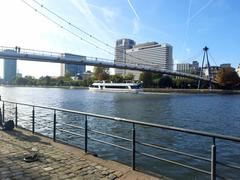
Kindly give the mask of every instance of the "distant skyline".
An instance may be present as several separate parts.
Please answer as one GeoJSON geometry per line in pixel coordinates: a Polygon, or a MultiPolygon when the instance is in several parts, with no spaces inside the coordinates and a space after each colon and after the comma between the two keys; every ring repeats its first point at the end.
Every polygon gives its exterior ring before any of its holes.
{"type": "MultiPolygon", "coordinates": [[[[192,59],[201,62],[203,53],[202,48],[207,45],[210,49],[210,53],[213,58],[209,57],[211,65],[226,63],[231,63],[236,68],[240,62],[240,38],[239,34],[240,30],[240,13],[239,9],[240,5],[240,1],[232,0],[154,0],[150,1],[136,0],[117,0],[113,1],[105,0],[71,0],[67,1],[61,0],[57,1],[37,0],[41,4],[65,18],[73,24],[109,44],[114,47],[117,39],[126,38],[132,39],[139,43],[154,41],[161,43],[170,43],[173,47],[173,53],[174,63],[191,63],[192,59]]],[[[24,4],[22,0],[2,0],[0,3],[0,20],[1,24],[0,33],[1,45],[6,46],[18,46],[26,48],[62,52],[67,52],[90,56],[94,56],[113,59],[114,56],[106,53],[82,41],[78,38],[52,23],[24,4]]],[[[24,75],[32,75],[36,77],[43,75],[48,75],[55,76],[60,75],[60,65],[47,63],[23,62],[18,62],[18,70],[24,75]]],[[[80,36],[92,42],[93,39],[74,29],[58,19],[32,1],[33,0],[26,0],[26,2],[32,5],[41,12],[57,21],[62,25],[80,36]]],[[[0,76],[3,77],[3,61],[0,61],[0,76]]],[[[114,54],[114,49],[106,48],[110,51],[114,54]]]]}

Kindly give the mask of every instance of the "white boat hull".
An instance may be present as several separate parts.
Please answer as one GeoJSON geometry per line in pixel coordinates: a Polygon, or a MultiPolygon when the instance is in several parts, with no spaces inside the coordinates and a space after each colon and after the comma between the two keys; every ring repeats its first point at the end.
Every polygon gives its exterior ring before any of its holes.
{"type": "Polygon", "coordinates": [[[117,89],[113,88],[115,89],[111,88],[113,89],[109,88],[101,88],[103,89],[89,87],[90,92],[91,91],[98,92],[116,92],[131,93],[136,93],[144,91],[141,89],[117,89]]]}

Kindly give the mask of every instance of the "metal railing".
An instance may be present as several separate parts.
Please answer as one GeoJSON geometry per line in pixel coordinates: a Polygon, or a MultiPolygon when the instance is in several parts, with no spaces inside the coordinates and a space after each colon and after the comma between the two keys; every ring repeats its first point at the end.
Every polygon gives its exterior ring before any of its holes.
{"type": "Polygon", "coordinates": [[[19,114],[18,107],[21,106],[32,108],[31,121],[31,129],[32,133],[35,133],[36,119],[35,108],[45,109],[53,112],[52,122],[47,122],[52,125],[52,137],[53,141],[58,141],[57,131],[70,134],[84,139],[84,150],[87,154],[88,150],[89,140],[95,141],[101,143],[125,150],[131,152],[131,164],[133,171],[136,167],[136,154],[162,161],[179,166],[211,176],[211,180],[215,180],[217,177],[222,178],[226,178],[217,174],[216,166],[217,164],[240,171],[240,166],[234,164],[228,163],[219,162],[217,159],[217,149],[216,140],[229,141],[236,143],[240,143],[240,137],[229,136],[201,131],[187,129],[170,126],[163,125],[150,123],[127,119],[108,116],[65,109],[52,107],[42,106],[30,104],[14,102],[12,101],[0,100],[2,103],[2,117],[4,122],[6,114],[5,104],[10,104],[14,106],[15,116],[15,126],[18,127],[18,123],[19,119],[18,114],[19,114]],[[193,135],[206,137],[212,139],[212,143],[210,148],[211,154],[211,158],[204,157],[188,153],[165,147],[159,145],[142,142],[136,137],[136,133],[138,130],[136,126],[141,126],[145,127],[161,129],[193,135]],[[91,117],[108,120],[110,121],[121,122],[126,123],[131,125],[131,130],[130,134],[131,138],[123,137],[109,133],[103,132],[96,130],[90,129],[88,125],[88,119],[91,117]],[[181,155],[197,160],[206,161],[204,162],[210,163],[210,170],[201,169],[196,167],[172,160],[171,160],[144,152],[139,151],[136,147],[137,144],[147,147],[155,149],[173,153],[177,155],[181,155]],[[64,112],[84,116],[83,123],[84,121],[84,127],[77,125],[58,121],[57,116],[58,112],[64,112]],[[123,146],[109,142],[95,138],[89,136],[89,133],[94,133],[125,141],[131,144],[130,147],[123,146]],[[69,130],[69,128],[73,128],[78,130],[82,130],[85,132],[83,134],[73,131],[69,130]],[[63,125],[59,129],[59,125],[63,125]],[[67,129],[63,127],[70,127],[67,129]]]}

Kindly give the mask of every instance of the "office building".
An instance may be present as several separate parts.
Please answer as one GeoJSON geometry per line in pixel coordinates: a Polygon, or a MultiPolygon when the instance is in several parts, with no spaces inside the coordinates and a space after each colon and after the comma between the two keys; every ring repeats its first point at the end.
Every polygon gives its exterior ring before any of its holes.
{"type": "Polygon", "coordinates": [[[192,73],[192,64],[188,63],[180,63],[182,64],[177,64],[177,71],[179,72],[190,73],[188,74],[192,73]]]}
{"type": "Polygon", "coordinates": [[[199,62],[197,61],[192,61],[192,67],[193,71],[198,71],[199,69],[199,62]]]}
{"type": "MultiPolygon", "coordinates": [[[[148,43],[139,44],[135,46],[131,49],[127,49],[126,52],[126,62],[128,63],[139,64],[143,64],[147,66],[150,66],[163,69],[173,70],[172,46],[171,45],[166,43],[164,44],[160,44],[156,42],[146,42],[148,43]]],[[[126,70],[126,74],[131,73],[134,75],[134,80],[138,80],[141,73],[140,71],[126,70]]]]}
{"type": "MultiPolygon", "coordinates": [[[[86,70],[86,66],[84,65],[67,64],[61,64],[61,76],[65,76],[67,74],[71,76],[82,76],[83,74],[86,70]]],[[[65,53],[64,55],[66,59],[78,61],[82,60],[86,60],[86,56],[82,56],[71,54],[65,53]]]]}
{"type": "MultiPolygon", "coordinates": [[[[129,49],[133,48],[135,45],[135,41],[130,39],[122,38],[124,39],[120,39],[116,41],[115,52],[115,57],[114,62],[117,63],[126,63],[126,50],[129,49]]],[[[126,74],[126,70],[120,69],[115,69],[115,74],[119,74],[124,75],[126,74]]]]}
{"type": "Polygon", "coordinates": [[[199,74],[199,65],[198,61],[192,61],[192,64],[188,63],[183,63],[177,64],[177,69],[175,69],[179,72],[187,73],[192,74],[199,74]]]}
{"type": "Polygon", "coordinates": [[[224,63],[226,64],[222,64],[221,63],[220,68],[224,68],[231,67],[231,64],[229,63],[224,63]]]}
{"type": "MultiPolygon", "coordinates": [[[[12,79],[16,77],[17,67],[17,60],[15,59],[4,59],[4,82],[8,84],[10,83],[12,79]]],[[[14,52],[16,51],[10,50],[5,50],[8,51],[14,52]]]]}

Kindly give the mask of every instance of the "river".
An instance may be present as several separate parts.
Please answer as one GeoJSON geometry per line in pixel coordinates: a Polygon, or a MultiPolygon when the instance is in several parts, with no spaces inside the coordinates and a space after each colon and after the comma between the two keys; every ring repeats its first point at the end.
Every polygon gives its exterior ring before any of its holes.
{"type": "MultiPolygon", "coordinates": [[[[191,129],[230,135],[240,137],[240,95],[216,94],[194,94],[172,93],[163,93],[155,94],[147,93],[141,94],[89,92],[85,89],[40,88],[22,87],[0,87],[0,92],[2,99],[39,105],[50,106],[75,110],[136,120],[191,129]]],[[[183,151],[210,158],[211,139],[203,138],[197,136],[171,132],[163,130],[162,131],[145,128],[139,128],[136,135],[144,141],[152,140],[152,144],[157,144],[183,151]]],[[[165,175],[175,179],[201,179],[210,178],[200,173],[196,173],[184,168],[137,155],[137,167],[156,173],[165,175]]],[[[131,153],[104,145],[95,143],[91,143],[89,147],[91,151],[96,153],[103,158],[119,161],[130,165],[131,161],[131,153]]],[[[240,144],[217,141],[217,157],[222,161],[228,161],[240,164],[240,144]]],[[[146,151],[149,153],[172,160],[174,160],[205,169],[210,167],[209,163],[203,163],[199,161],[194,161],[188,158],[161,151],[157,151],[139,146],[136,147],[140,150],[146,151]]],[[[128,137],[130,129],[124,125],[120,125],[115,123],[105,124],[99,123],[98,120],[91,120],[90,126],[97,129],[102,128],[107,132],[112,132],[128,137]]],[[[220,174],[234,179],[240,176],[240,170],[236,171],[218,166],[217,170],[221,169],[220,174]]],[[[58,136],[77,145],[82,146],[82,142],[78,139],[58,132],[58,136]]],[[[79,120],[74,116],[68,116],[68,122],[72,122],[81,124],[81,117],[79,120]]],[[[43,119],[51,119],[50,113],[40,114],[43,119]]],[[[58,118],[60,121],[64,121],[65,114],[61,114],[58,118]]],[[[120,142],[121,146],[130,144],[120,142]]],[[[40,121],[38,127],[42,126],[40,121]]],[[[108,139],[112,142],[115,140],[108,139]]]]}

